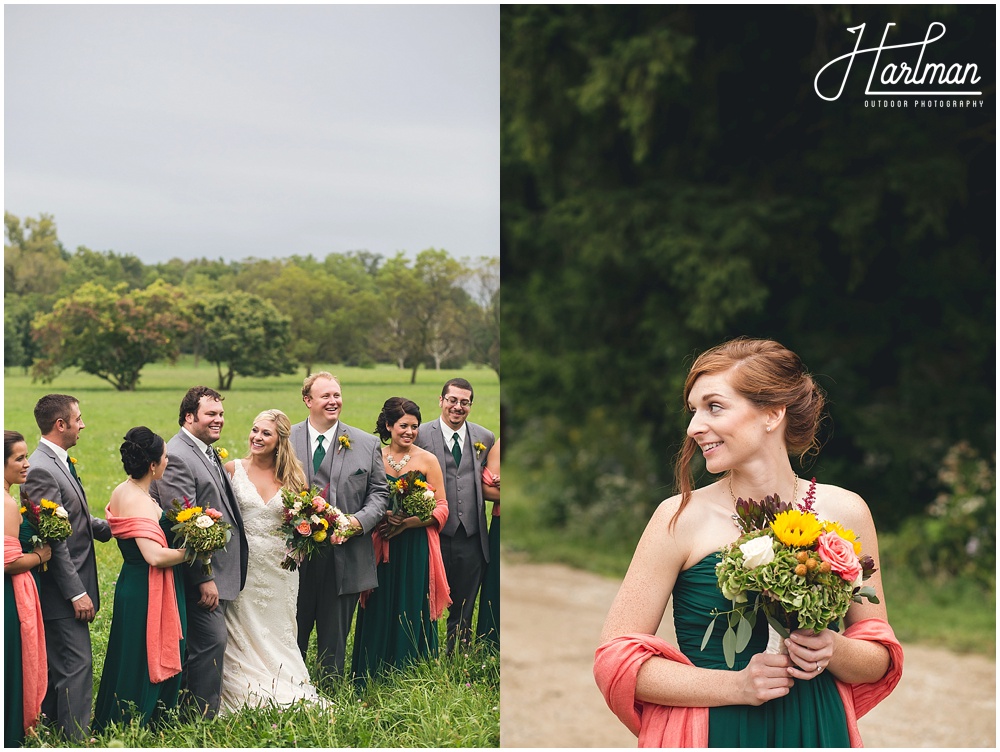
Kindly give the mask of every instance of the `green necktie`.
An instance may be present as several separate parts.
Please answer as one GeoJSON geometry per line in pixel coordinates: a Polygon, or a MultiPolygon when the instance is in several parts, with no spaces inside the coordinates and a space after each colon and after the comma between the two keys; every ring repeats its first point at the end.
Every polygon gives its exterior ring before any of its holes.
{"type": "Polygon", "coordinates": [[[314,472],[318,472],[319,469],[326,454],[326,450],[323,446],[323,441],[325,440],[325,436],[321,435],[317,438],[318,444],[313,456],[313,466],[314,472]]]}
{"type": "Polygon", "coordinates": [[[459,444],[459,436],[456,432],[453,435],[453,444],[451,452],[457,468],[460,464],[462,453],[459,444]]]}
{"type": "Polygon", "coordinates": [[[67,461],[71,475],[75,480],[80,481],[74,464],[70,458],[67,458],[67,461]]]}

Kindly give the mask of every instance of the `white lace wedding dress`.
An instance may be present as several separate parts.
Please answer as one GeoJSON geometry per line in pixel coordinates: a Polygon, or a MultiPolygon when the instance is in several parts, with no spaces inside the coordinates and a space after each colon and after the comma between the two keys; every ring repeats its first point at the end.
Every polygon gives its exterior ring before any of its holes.
{"type": "Polygon", "coordinates": [[[250,480],[241,460],[236,460],[232,485],[243,518],[249,553],[246,584],[239,596],[229,604],[225,616],[228,638],[225,654],[221,700],[221,712],[236,711],[247,706],[288,705],[300,699],[326,705],[310,682],[308,672],[297,646],[296,606],[300,574],[282,569],[280,564],[285,552],[284,542],[277,532],[282,510],[280,491],[265,503],[250,480]]]}

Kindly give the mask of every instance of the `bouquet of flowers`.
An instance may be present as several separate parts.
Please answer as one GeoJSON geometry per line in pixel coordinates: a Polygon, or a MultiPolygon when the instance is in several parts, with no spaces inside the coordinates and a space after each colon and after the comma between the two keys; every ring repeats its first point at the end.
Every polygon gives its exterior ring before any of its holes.
{"type": "Polygon", "coordinates": [[[222,514],[218,510],[194,505],[185,497],[183,501],[173,500],[171,509],[166,511],[166,515],[173,524],[171,529],[175,535],[175,542],[181,542],[183,547],[187,549],[195,561],[201,561],[204,575],[212,576],[211,557],[216,550],[224,549],[232,535],[231,525],[221,520],[222,514]]]}
{"type": "Polygon", "coordinates": [[[293,571],[317,552],[329,546],[341,544],[354,534],[347,515],[326,501],[317,487],[297,493],[282,487],[282,519],[278,532],[285,538],[286,552],[280,566],[285,570],[293,571]]]}
{"type": "MultiPolygon", "coordinates": [[[[804,503],[796,507],[781,501],[777,495],[767,497],[761,502],[739,499],[734,519],[743,532],[740,538],[722,549],[716,570],[720,591],[734,604],[730,612],[713,612],[713,616],[728,615],[728,626],[723,638],[723,652],[729,668],[749,641],[758,612],[763,612],[769,626],[768,652],[784,652],[781,642],[794,629],[822,630],[845,616],[852,602],[879,602],[873,587],[861,585],[876,569],[871,556],[861,556],[861,544],[854,532],[833,521],[821,521],[811,508],[816,484],[814,479],[804,503]]],[[[714,617],[706,631],[702,644],[703,649],[717,624],[714,617]]]]}
{"type": "MultiPolygon", "coordinates": [[[[72,533],[72,526],[67,512],[64,507],[53,501],[44,498],[37,504],[27,499],[20,508],[21,512],[26,518],[33,532],[30,542],[34,546],[67,539],[72,533]]],[[[48,565],[46,561],[42,566],[43,571],[47,571],[48,565]]]]}
{"type": "Polygon", "coordinates": [[[389,491],[391,502],[391,511],[393,515],[405,517],[415,516],[423,522],[427,521],[431,517],[436,505],[434,489],[421,478],[417,471],[409,471],[396,480],[389,483],[389,491]]]}

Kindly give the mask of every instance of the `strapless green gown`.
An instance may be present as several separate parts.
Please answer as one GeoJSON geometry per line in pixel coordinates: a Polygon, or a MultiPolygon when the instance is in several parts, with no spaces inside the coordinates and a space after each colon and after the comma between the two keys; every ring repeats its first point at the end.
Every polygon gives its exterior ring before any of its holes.
{"type": "MultiPolygon", "coordinates": [[[[111,723],[129,722],[134,716],[144,725],[151,725],[160,719],[166,711],[176,707],[181,684],[182,672],[156,685],[150,681],[146,644],[149,566],[142,556],[135,539],[118,539],[118,545],[124,561],[116,584],[110,635],[96,703],[92,729],[99,734],[111,723]],[[135,703],[134,711],[128,703],[135,703]]],[[[184,581],[179,565],[172,568],[183,635],[187,633],[184,581]]],[[[174,539],[165,513],[160,521],[169,542],[174,539]]],[[[186,643],[181,640],[181,656],[183,660],[186,643]]]]}
{"type": "Polygon", "coordinates": [[[4,691],[5,727],[4,737],[5,747],[21,747],[25,738],[23,724],[23,698],[22,651],[19,616],[17,611],[11,574],[4,574],[4,691]]]}
{"type": "MultiPolygon", "coordinates": [[[[845,712],[834,679],[830,674],[824,673],[811,680],[797,680],[788,695],[759,706],[736,705],[710,708],[708,747],[850,747],[845,712]]],[[[704,650],[699,649],[713,610],[729,611],[732,603],[721,595],[715,574],[717,555],[713,553],[679,574],[673,593],[674,624],[679,648],[697,667],[728,670],[722,648],[723,624],[721,618],[704,650]]],[[[744,669],[754,654],[764,651],[767,643],[767,621],[761,616],[757,621],[752,638],[744,651],[737,655],[733,670],[744,669]]]]}
{"type": "Polygon", "coordinates": [[[500,638],[499,631],[500,587],[500,516],[490,516],[489,541],[490,561],[487,565],[483,583],[481,587],[477,627],[477,642],[483,642],[490,645],[493,650],[499,651],[500,638]]]}
{"type": "MultiPolygon", "coordinates": [[[[436,656],[438,652],[438,636],[436,623],[431,619],[428,596],[429,582],[429,552],[426,528],[408,529],[390,540],[390,561],[380,563],[377,568],[378,587],[369,594],[364,608],[358,608],[352,662],[352,672],[356,685],[363,685],[368,678],[392,667],[400,667],[423,656],[436,656]]],[[[387,479],[392,482],[398,479],[387,474],[387,479]]]]}

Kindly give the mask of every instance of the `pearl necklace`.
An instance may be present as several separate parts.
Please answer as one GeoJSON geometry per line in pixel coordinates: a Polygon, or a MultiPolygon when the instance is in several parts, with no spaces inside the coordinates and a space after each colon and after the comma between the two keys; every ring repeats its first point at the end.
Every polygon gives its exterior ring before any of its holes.
{"type": "Polygon", "coordinates": [[[409,462],[411,458],[408,453],[404,455],[400,463],[395,462],[391,451],[387,456],[387,462],[396,472],[400,472],[405,465],[409,462]]]}

